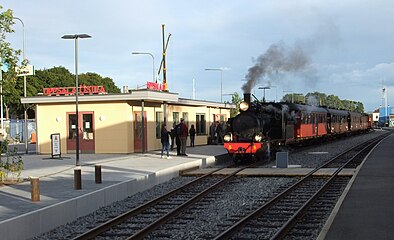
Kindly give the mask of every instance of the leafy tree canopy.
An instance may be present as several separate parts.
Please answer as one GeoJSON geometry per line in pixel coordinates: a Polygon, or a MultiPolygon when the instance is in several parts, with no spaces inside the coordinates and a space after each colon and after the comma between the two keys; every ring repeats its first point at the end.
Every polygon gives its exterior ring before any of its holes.
{"type": "MultiPolygon", "coordinates": [[[[235,93],[231,94],[232,96],[231,103],[233,104],[237,107],[234,107],[236,108],[230,109],[230,117],[232,117],[236,116],[239,112],[239,105],[242,101],[242,99],[238,93],[237,92],[233,92],[235,93]]],[[[227,103],[230,103],[230,102],[227,101],[227,103]]]]}
{"type": "Polygon", "coordinates": [[[286,94],[281,100],[287,102],[292,102],[305,103],[310,105],[321,106],[326,106],[330,108],[338,109],[342,109],[350,111],[360,112],[364,112],[364,107],[362,102],[355,101],[349,100],[341,100],[338,96],[332,95],[327,95],[323,93],[317,92],[308,93],[304,96],[303,94],[286,94]]]}

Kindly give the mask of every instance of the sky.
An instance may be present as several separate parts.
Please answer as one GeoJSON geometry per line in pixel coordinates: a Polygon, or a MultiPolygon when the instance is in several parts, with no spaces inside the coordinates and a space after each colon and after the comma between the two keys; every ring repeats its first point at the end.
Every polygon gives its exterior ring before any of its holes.
{"type": "MultiPolygon", "coordinates": [[[[131,89],[142,86],[153,79],[153,58],[148,55],[133,55],[132,52],[148,52],[153,55],[156,73],[162,60],[163,41],[162,24],[165,24],[165,40],[171,34],[166,55],[168,88],[170,92],[179,93],[179,97],[213,101],[231,101],[231,94],[237,92],[242,95],[245,88],[261,100],[264,91],[258,87],[270,87],[265,92],[266,100],[280,100],[284,94],[295,93],[321,92],[328,95],[332,94],[344,99],[363,102],[366,111],[373,111],[383,103],[382,88],[387,89],[388,104],[394,107],[394,27],[394,2],[390,0],[342,0],[324,1],[302,0],[281,0],[183,1],[179,0],[155,1],[116,0],[109,1],[91,0],[47,1],[41,0],[5,0],[0,3],[4,9],[11,9],[15,17],[21,18],[25,26],[25,56],[36,69],[46,69],[62,65],[75,74],[74,41],[61,39],[64,34],[90,34],[92,38],[78,40],[78,73],[94,72],[104,77],[111,77],[119,88],[127,86],[131,89]],[[207,68],[221,69],[221,71],[206,71],[207,68]]],[[[16,21],[13,34],[6,35],[13,48],[23,49],[23,29],[21,23],[16,21]]],[[[159,82],[163,79],[161,74],[157,77],[159,82]]]]}

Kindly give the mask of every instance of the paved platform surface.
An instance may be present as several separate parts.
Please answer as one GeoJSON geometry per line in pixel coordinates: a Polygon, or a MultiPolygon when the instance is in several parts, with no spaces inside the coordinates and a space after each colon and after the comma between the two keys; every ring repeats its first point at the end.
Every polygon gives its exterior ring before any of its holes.
{"type": "Polygon", "coordinates": [[[149,188],[178,176],[179,171],[190,168],[213,164],[216,156],[225,154],[226,150],[221,145],[206,145],[187,149],[188,157],[176,156],[176,150],[170,153],[172,159],[160,158],[160,151],[154,151],[143,154],[80,154],[80,159],[82,175],[82,190],[74,190],[75,154],[66,154],[60,159],[53,159],[46,155],[29,154],[23,155],[24,168],[20,178],[38,177],[40,182],[40,202],[31,202],[31,189],[30,182],[26,182],[7,186],[0,186],[0,239],[25,239],[46,231],[94,211],[100,207],[125,198],[130,195],[149,188]],[[95,184],[95,164],[102,165],[102,184],[95,184]]]}
{"type": "Polygon", "coordinates": [[[381,142],[368,157],[359,171],[351,187],[348,191],[340,207],[335,210],[334,215],[337,210],[336,215],[327,233],[320,239],[335,240],[344,240],[355,239],[359,240],[382,239],[394,239],[394,134],[392,134],[381,142]]]}

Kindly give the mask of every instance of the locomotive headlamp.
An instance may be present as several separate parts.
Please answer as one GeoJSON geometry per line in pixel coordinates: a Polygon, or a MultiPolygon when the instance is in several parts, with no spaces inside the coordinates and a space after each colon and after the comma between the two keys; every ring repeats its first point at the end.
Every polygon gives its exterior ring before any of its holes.
{"type": "Polygon", "coordinates": [[[262,139],[263,138],[262,135],[258,134],[257,133],[254,137],[254,139],[256,142],[260,142],[262,139]]]}
{"type": "Polygon", "coordinates": [[[247,111],[249,107],[249,104],[246,102],[244,101],[240,103],[240,110],[245,111],[247,111]]]}
{"type": "Polygon", "coordinates": [[[233,139],[232,138],[231,135],[227,134],[223,137],[224,141],[229,142],[233,139]]]}

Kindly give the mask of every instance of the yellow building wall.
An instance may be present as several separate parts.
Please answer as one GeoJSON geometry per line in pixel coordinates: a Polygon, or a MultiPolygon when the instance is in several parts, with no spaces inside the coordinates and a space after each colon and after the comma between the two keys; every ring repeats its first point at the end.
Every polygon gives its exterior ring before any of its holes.
{"type": "MultiPolygon", "coordinates": [[[[95,148],[95,153],[130,153],[134,152],[134,112],[141,111],[141,106],[132,106],[126,102],[97,102],[93,103],[79,103],[79,112],[94,112],[95,148]]],[[[67,153],[67,113],[75,113],[75,103],[68,104],[38,104],[36,112],[37,132],[37,142],[39,154],[51,154],[51,148],[50,135],[53,133],[60,133],[61,137],[61,149],[62,153],[67,153]]],[[[178,112],[181,119],[184,112],[188,112],[188,128],[192,125],[196,126],[196,114],[205,114],[206,126],[206,131],[204,135],[196,135],[195,141],[195,145],[203,145],[207,144],[207,137],[209,133],[209,127],[213,120],[214,114],[224,114],[230,117],[230,110],[206,107],[181,106],[177,105],[168,105],[166,113],[167,117],[167,129],[170,131],[174,123],[173,112],[178,112]]],[[[147,123],[147,144],[146,151],[161,149],[161,145],[160,138],[156,138],[156,112],[164,112],[163,105],[156,107],[144,107],[147,123]]],[[[190,146],[190,137],[186,143],[190,146]]]]}
{"type": "MultiPolygon", "coordinates": [[[[206,126],[206,130],[205,135],[195,135],[195,145],[202,145],[207,144],[208,137],[209,133],[209,128],[210,124],[214,121],[214,117],[212,117],[216,114],[226,114],[228,119],[230,116],[230,110],[226,109],[213,108],[209,107],[202,106],[198,107],[189,107],[174,105],[168,106],[168,129],[170,130],[174,125],[173,112],[179,112],[179,119],[183,117],[183,113],[188,113],[188,128],[190,129],[192,123],[196,128],[196,114],[205,114],[206,126]]],[[[187,146],[190,146],[190,137],[188,137],[187,142],[187,146]]]]}
{"type": "MultiPolygon", "coordinates": [[[[94,137],[95,141],[95,153],[129,153],[134,151],[134,143],[132,137],[132,116],[131,107],[126,103],[111,103],[106,103],[92,104],[84,103],[78,105],[79,112],[93,112],[94,116],[94,120],[93,121],[95,133],[94,137]]],[[[67,120],[67,113],[75,113],[75,104],[46,104],[46,105],[37,105],[37,141],[39,152],[43,154],[47,154],[51,153],[50,136],[53,133],[60,133],[61,137],[61,149],[62,153],[67,153],[67,120]]]]}
{"type": "Polygon", "coordinates": [[[75,105],[68,104],[70,105],[37,105],[36,110],[37,139],[38,151],[43,154],[51,154],[51,144],[50,135],[56,133],[60,133],[61,141],[61,152],[66,154],[66,140],[67,134],[66,123],[67,119],[66,116],[66,112],[75,111],[75,105]]]}
{"type": "Polygon", "coordinates": [[[96,132],[95,141],[95,153],[130,153],[134,151],[133,130],[131,107],[126,103],[115,103],[105,103],[86,105],[80,109],[91,109],[94,111],[95,125],[95,134],[96,132]]]}

